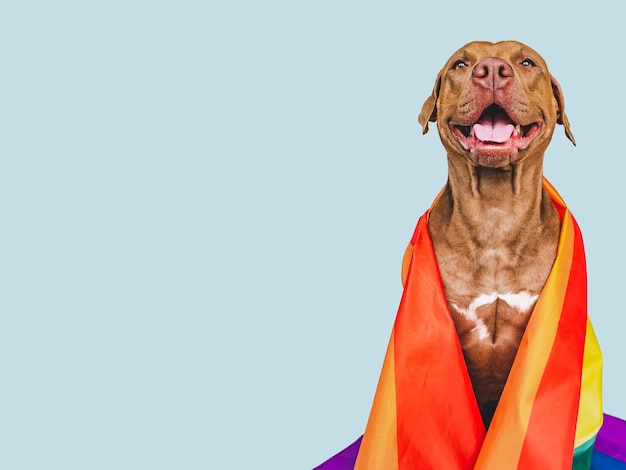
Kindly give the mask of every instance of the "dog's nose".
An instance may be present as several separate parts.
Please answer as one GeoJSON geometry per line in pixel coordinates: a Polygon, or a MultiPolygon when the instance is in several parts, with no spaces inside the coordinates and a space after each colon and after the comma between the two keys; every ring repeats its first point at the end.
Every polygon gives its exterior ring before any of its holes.
{"type": "Polygon", "coordinates": [[[508,63],[501,59],[496,57],[491,57],[482,60],[476,64],[472,72],[475,82],[486,88],[494,90],[505,86],[510,82],[513,75],[513,69],[508,63]]]}

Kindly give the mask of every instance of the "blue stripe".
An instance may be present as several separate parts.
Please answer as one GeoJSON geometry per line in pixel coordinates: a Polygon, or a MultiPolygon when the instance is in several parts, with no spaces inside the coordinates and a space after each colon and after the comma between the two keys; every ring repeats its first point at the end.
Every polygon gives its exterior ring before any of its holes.
{"type": "Polygon", "coordinates": [[[614,458],[608,455],[595,451],[592,456],[591,466],[591,470],[626,470],[626,462],[621,461],[614,458]]]}

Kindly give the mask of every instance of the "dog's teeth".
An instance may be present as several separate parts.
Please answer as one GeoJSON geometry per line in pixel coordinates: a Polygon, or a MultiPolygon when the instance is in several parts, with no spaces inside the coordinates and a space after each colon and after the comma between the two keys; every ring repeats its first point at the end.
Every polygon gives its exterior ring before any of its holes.
{"type": "Polygon", "coordinates": [[[516,124],[514,129],[516,134],[521,134],[521,126],[520,124],[516,124]]]}

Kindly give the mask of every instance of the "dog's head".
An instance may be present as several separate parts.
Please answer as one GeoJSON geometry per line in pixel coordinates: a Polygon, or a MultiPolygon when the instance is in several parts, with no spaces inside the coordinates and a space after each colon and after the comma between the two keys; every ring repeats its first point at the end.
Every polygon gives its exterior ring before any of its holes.
{"type": "Polygon", "coordinates": [[[426,101],[418,118],[425,134],[428,130],[428,122],[436,122],[442,142],[450,155],[463,155],[476,165],[494,168],[501,168],[520,161],[527,155],[543,154],[551,138],[556,124],[563,125],[568,138],[575,144],[564,108],[564,98],[559,84],[550,74],[542,57],[530,47],[515,41],[469,43],[452,55],[438,75],[432,93],[426,101]]]}

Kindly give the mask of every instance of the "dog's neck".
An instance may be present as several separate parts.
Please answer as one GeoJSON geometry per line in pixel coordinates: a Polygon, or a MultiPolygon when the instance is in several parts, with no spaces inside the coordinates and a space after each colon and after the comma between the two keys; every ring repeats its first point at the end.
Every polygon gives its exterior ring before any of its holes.
{"type": "Polygon", "coordinates": [[[440,199],[433,209],[431,216],[436,224],[449,227],[457,235],[471,237],[473,243],[494,245],[532,239],[520,237],[523,233],[531,233],[548,222],[557,219],[556,211],[543,186],[542,159],[535,159],[529,162],[523,161],[505,168],[492,169],[473,165],[466,159],[455,156],[448,156],[449,178],[440,199]]]}

